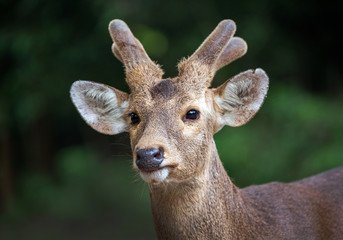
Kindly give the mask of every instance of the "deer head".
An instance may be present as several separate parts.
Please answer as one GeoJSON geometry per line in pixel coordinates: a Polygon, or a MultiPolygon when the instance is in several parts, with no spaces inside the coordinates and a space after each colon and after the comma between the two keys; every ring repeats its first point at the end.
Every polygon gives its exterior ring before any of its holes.
{"type": "Polygon", "coordinates": [[[112,50],[115,56],[125,65],[126,79],[132,93],[128,94],[106,85],[87,81],[76,81],[71,87],[71,98],[77,109],[85,121],[94,129],[105,134],[116,134],[129,131],[133,156],[133,166],[147,183],[153,183],[182,182],[199,176],[209,164],[210,155],[214,147],[213,134],[220,130],[224,125],[237,126],[243,125],[252,118],[262,105],[268,89],[268,77],[262,69],[250,70],[241,73],[228,80],[217,88],[209,88],[216,71],[224,66],[246,54],[247,46],[244,40],[233,36],[236,30],[235,23],[230,20],[223,20],[192,55],[178,64],[179,76],[172,78],[163,78],[163,72],[160,67],[149,58],[140,42],[135,38],[126,24],[120,20],[113,20],[109,25],[109,31],[113,41],[112,50]]]}

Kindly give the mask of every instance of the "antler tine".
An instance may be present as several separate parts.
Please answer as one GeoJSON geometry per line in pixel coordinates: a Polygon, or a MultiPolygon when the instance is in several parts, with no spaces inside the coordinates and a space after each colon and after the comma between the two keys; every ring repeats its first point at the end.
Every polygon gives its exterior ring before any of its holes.
{"type": "Polygon", "coordinates": [[[114,41],[111,48],[113,53],[117,59],[123,63],[123,60],[121,56],[120,51],[119,51],[117,46],[115,42],[114,41]]]}
{"type": "Polygon", "coordinates": [[[231,38],[234,34],[236,29],[235,23],[231,20],[222,20],[217,26],[209,36],[205,40],[192,56],[191,55],[190,60],[195,60],[195,59],[199,60],[204,63],[210,65],[214,64],[223,49],[228,43],[231,38]]]}
{"type": "Polygon", "coordinates": [[[231,20],[222,20],[213,31],[204,41],[200,46],[194,53],[193,55],[188,58],[185,62],[185,64],[191,63],[194,61],[198,61],[203,64],[207,65],[211,67],[213,66],[223,50],[230,40],[234,33],[236,29],[235,23],[231,20]]]}
{"type": "Polygon", "coordinates": [[[231,20],[222,20],[217,26],[209,36],[205,40],[195,52],[194,54],[187,59],[180,62],[178,66],[179,70],[179,76],[195,77],[200,80],[206,78],[204,82],[208,88],[217,68],[217,62],[222,53],[232,37],[235,33],[236,27],[235,23],[231,20]]]}
{"type": "Polygon", "coordinates": [[[124,21],[117,19],[114,20],[109,23],[109,30],[111,37],[113,41],[112,47],[112,51],[117,58],[124,64],[126,71],[126,80],[131,88],[138,84],[137,79],[145,79],[146,83],[162,77],[163,73],[162,69],[155,63],[150,59],[139,40],[136,39],[129,28],[124,21]]]}
{"type": "Polygon", "coordinates": [[[241,57],[247,52],[247,45],[245,41],[241,38],[237,37],[233,37],[223,51],[216,63],[216,71],[232,62],[241,57]]]}

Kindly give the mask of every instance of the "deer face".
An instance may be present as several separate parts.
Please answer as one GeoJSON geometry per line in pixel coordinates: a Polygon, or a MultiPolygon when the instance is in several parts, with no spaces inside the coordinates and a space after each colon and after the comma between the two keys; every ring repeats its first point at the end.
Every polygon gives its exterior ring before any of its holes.
{"type": "Polygon", "coordinates": [[[159,182],[163,180],[183,180],[193,176],[203,169],[212,137],[215,118],[213,115],[213,91],[196,91],[196,89],[185,89],[181,82],[177,79],[164,79],[148,90],[137,94],[133,94],[130,98],[128,110],[128,123],[132,149],[134,158],[133,163],[134,168],[138,170],[143,179],[148,182],[159,182]]]}
{"type": "Polygon", "coordinates": [[[214,90],[209,88],[215,71],[243,55],[246,51],[246,44],[241,38],[231,38],[235,30],[235,25],[231,20],[222,21],[193,55],[179,63],[179,77],[163,79],[163,73],[159,66],[152,62],[146,54],[142,46],[123,21],[115,20],[110,23],[110,32],[113,40],[112,51],[119,60],[123,62],[126,68],[126,79],[132,91],[129,95],[106,85],[85,81],[76,81],[71,88],[71,96],[74,103],[84,120],[97,131],[107,134],[115,134],[125,131],[129,131],[133,156],[133,166],[145,181],[151,183],[157,183],[175,181],[184,181],[195,177],[205,170],[210,157],[213,138],[213,134],[221,129],[224,125],[237,126],[244,124],[258,111],[265,97],[268,86],[268,76],[260,69],[246,71],[228,80],[222,85],[214,90]]]}

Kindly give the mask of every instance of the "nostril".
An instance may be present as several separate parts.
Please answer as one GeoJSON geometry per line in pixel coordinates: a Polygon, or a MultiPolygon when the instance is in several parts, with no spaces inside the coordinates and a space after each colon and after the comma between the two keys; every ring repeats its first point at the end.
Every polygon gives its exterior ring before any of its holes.
{"type": "Polygon", "coordinates": [[[139,148],[136,152],[136,164],[139,169],[144,170],[148,170],[150,171],[158,169],[163,160],[164,156],[164,149],[161,147],[158,148],[140,149],[139,148]]]}
{"type": "Polygon", "coordinates": [[[159,159],[163,159],[164,151],[165,150],[161,147],[159,147],[157,152],[154,154],[154,158],[159,159]]]}

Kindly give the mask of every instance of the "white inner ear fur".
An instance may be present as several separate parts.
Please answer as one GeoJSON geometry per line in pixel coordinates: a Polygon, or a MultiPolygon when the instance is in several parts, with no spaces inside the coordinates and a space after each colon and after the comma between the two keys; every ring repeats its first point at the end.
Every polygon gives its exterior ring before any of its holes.
{"type": "Polygon", "coordinates": [[[70,90],[72,100],[74,104],[84,120],[95,130],[105,134],[117,134],[124,131],[127,131],[127,123],[123,117],[128,105],[127,96],[123,99],[119,99],[121,94],[123,98],[123,93],[117,95],[115,91],[119,91],[103,84],[86,81],[75,81],[70,90]]]}
{"type": "Polygon", "coordinates": [[[222,110],[221,125],[240,126],[244,124],[250,120],[256,113],[260,108],[266,96],[268,88],[269,80],[267,75],[263,70],[258,68],[255,71],[251,70],[246,71],[235,76],[231,79],[218,88],[219,92],[215,97],[215,101],[218,106],[222,110]]]}

